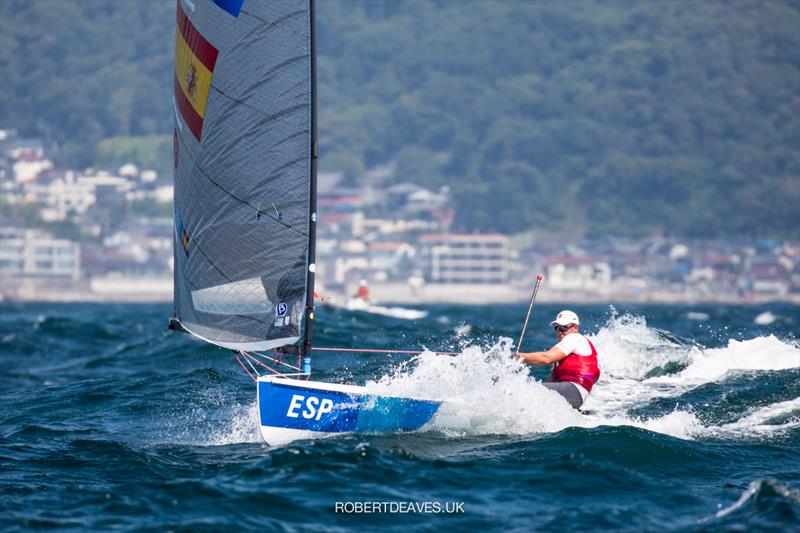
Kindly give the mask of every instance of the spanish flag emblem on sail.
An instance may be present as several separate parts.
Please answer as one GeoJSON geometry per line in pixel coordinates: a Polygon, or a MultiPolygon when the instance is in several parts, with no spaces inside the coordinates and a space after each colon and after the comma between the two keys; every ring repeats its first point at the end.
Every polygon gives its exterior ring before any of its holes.
{"type": "Polygon", "coordinates": [[[186,123],[199,142],[201,138],[202,130],[208,96],[213,72],[218,54],[218,50],[209,43],[197,30],[186,15],[179,0],[177,7],[176,52],[174,89],[176,105],[186,123]]]}

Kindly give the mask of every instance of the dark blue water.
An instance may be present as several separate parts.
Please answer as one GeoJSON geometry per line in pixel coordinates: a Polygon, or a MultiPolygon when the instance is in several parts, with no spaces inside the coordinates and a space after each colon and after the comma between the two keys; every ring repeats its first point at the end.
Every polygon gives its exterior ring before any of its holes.
{"type": "MultiPolygon", "coordinates": [[[[714,306],[573,306],[599,351],[603,376],[586,405],[589,414],[577,413],[514,366],[506,337],[517,341],[525,306],[429,307],[425,320],[405,321],[355,312],[319,310],[316,345],[463,351],[458,357],[335,354],[316,356],[314,380],[360,383],[452,400],[423,433],[364,435],[300,442],[274,450],[261,443],[257,428],[254,386],[228,352],[165,330],[170,305],[4,305],[0,308],[0,491],[0,528],[6,531],[38,529],[195,531],[246,530],[305,531],[439,530],[534,531],[796,531],[800,529],[800,317],[797,306],[724,307],[714,306]]],[[[525,343],[527,350],[548,348],[555,339],[546,325],[559,308],[543,305],[536,307],[525,343]]]]}

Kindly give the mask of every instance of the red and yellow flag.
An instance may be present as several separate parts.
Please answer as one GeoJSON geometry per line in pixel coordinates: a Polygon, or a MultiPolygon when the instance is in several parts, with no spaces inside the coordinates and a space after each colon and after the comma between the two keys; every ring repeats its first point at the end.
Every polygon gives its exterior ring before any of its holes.
{"type": "Polygon", "coordinates": [[[176,50],[174,93],[177,106],[183,118],[198,141],[200,140],[212,75],[218,54],[218,50],[209,43],[197,30],[186,15],[180,1],[177,0],[177,11],[176,50]]]}

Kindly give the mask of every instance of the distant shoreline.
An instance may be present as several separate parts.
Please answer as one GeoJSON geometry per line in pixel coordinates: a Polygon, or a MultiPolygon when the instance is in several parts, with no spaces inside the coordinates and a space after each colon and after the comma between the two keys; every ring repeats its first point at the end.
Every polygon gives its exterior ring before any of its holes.
{"type": "MultiPolygon", "coordinates": [[[[561,304],[714,305],[740,305],[744,306],[774,303],[800,304],[800,294],[791,294],[781,297],[762,295],[755,295],[745,298],[728,294],[716,295],[700,295],[662,291],[643,292],[636,295],[619,293],[611,291],[604,294],[574,291],[556,291],[542,288],[537,295],[537,303],[561,304]]],[[[443,304],[458,305],[488,305],[529,303],[531,290],[509,286],[486,286],[430,285],[415,294],[397,284],[371,286],[371,297],[376,304],[412,306],[443,304]]],[[[145,292],[139,291],[127,291],[121,287],[113,292],[95,292],[88,288],[63,289],[51,287],[29,287],[16,292],[4,291],[0,294],[0,302],[31,303],[171,303],[173,299],[172,291],[145,292]]],[[[337,293],[330,293],[321,287],[317,306],[327,302],[346,302],[347,296],[337,293]]]]}

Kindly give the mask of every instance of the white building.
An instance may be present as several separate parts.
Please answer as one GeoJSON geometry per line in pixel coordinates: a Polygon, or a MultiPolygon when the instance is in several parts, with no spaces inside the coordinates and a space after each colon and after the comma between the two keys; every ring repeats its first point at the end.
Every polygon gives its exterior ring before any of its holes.
{"type": "Polygon", "coordinates": [[[21,228],[1,228],[0,233],[0,274],[4,277],[39,277],[80,279],[80,244],[64,239],[55,239],[49,234],[41,230],[21,228]]]}
{"type": "Polygon", "coordinates": [[[159,203],[172,203],[174,196],[174,190],[172,185],[164,185],[151,190],[132,190],[126,193],[125,196],[128,201],[153,201],[159,203]]]}
{"type": "Polygon", "coordinates": [[[81,214],[85,213],[96,200],[93,183],[75,178],[74,172],[69,171],[61,178],[56,179],[48,184],[35,184],[28,187],[27,200],[39,203],[42,207],[40,212],[42,219],[49,222],[65,220],[70,213],[81,214]]]}
{"type": "Polygon", "coordinates": [[[507,236],[498,234],[425,234],[419,238],[422,255],[426,260],[426,276],[429,282],[438,283],[494,284],[506,284],[509,280],[509,240],[507,236]]]}
{"type": "Polygon", "coordinates": [[[118,168],[118,174],[123,177],[128,178],[135,178],[139,175],[139,170],[137,166],[131,163],[128,163],[118,168]]]}
{"type": "Polygon", "coordinates": [[[111,176],[104,173],[90,176],[77,176],[73,171],[67,171],[63,177],[58,178],[47,184],[41,184],[35,183],[28,186],[25,200],[29,202],[36,202],[42,206],[41,213],[42,219],[49,222],[65,220],[71,214],[83,214],[98,200],[98,191],[102,190],[106,194],[120,195],[129,194],[133,187],[133,183],[122,177],[111,176]]]}
{"type": "Polygon", "coordinates": [[[49,160],[38,159],[36,160],[21,160],[17,161],[12,165],[16,183],[29,183],[35,181],[41,172],[52,169],[54,164],[49,160]]]}
{"type": "Polygon", "coordinates": [[[544,261],[547,282],[550,289],[558,291],[578,291],[600,293],[607,291],[612,278],[610,265],[606,262],[586,257],[551,257],[544,261]]]}

